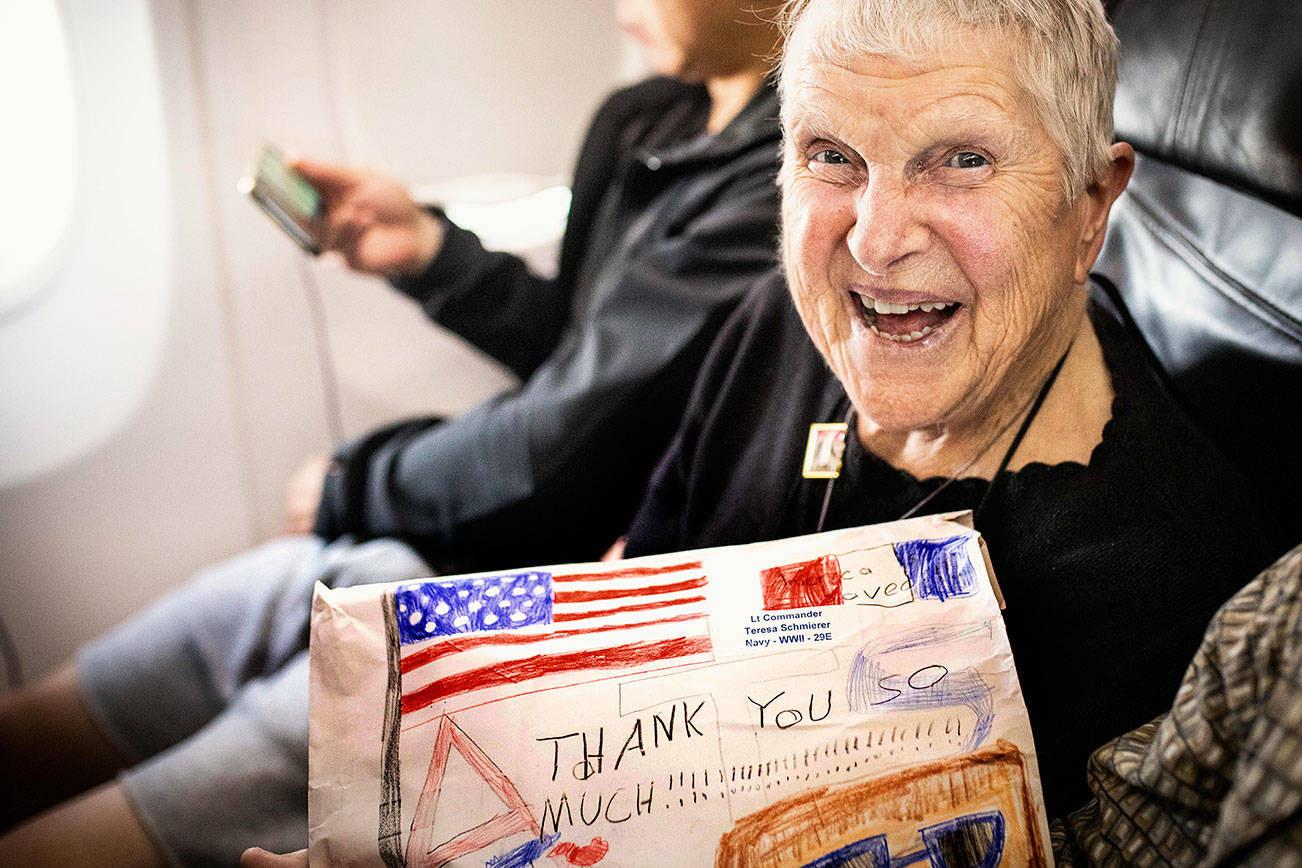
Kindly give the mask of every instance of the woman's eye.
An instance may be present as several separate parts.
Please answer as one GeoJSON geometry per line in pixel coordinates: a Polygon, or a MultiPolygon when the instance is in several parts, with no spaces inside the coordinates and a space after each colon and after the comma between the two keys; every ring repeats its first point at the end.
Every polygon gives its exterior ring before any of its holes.
{"type": "Polygon", "coordinates": [[[815,151],[811,156],[811,161],[832,165],[848,165],[849,161],[846,157],[836,150],[825,148],[815,151]]]}
{"type": "Polygon", "coordinates": [[[945,166],[949,168],[962,169],[976,169],[989,165],[989,160],[981,154],[968,151],[953,153],[945,162],[945,166]]]}

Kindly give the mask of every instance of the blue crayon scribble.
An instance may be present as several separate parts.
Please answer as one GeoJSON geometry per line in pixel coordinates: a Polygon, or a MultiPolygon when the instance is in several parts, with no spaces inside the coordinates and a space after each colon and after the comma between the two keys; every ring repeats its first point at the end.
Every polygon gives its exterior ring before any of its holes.
{"type": "Polygon", "coordinates": [[[969,536],[960,536],[942,540],[913,540],[894,544],[894,552],[906,575],[912,583],[917,599],[934,599],[942,601],[950,598],[970,595],[976,592],[978,586],[977,575],[968,553],[969,536]]]}
{"type": "Polygon", "coordinates": [[[886,835],[881,834],[861,839],[846,845],[805,864],[802,868],[887,868],[893,864],[890,858],[886,835]]]}
{"type": "Polygon", "coordinates": [[[542,857],[559,839],[562,835],[558,832],[552,835],[528,841],[511,851],[490,858],[485,864],[485,868],[526,868],[542,857]]]}
{"type": "Polygon", "coordinates": [[[436,637],[489,630],[507,630],[538,624],[549,624],[552,620],[553,591],[550,573],[531,571],[525,572],[446,581],[435,580],[404,585],[395,592],[394,601],[400,644],[408,644],[436,637]]]}
{"type": "Polygon", "coordinates": [[[1001,860],[1005,842],[1005,820],[997,809],[957,817],[919,830],[924,848],[894,856],[890,855],[886,835],[878,834],[855,841],[805,864],[801,868],[906,868],[923,862],[931,868],[995,868],[1001,860]]]}
{"type": "MultiPolygon", "coordinates": [[[[935,648],[939,653],[944,645],[969,639],[992,637],[989,623],[941,627],[928,627],[869,643],[858,651],[849,668],[846,691],[848,705],[854,712],[867,713],[878,707],[891,712],[902,709],[965,706],[975,712],[977,724],[966,742],[966,750],[972,750],[981,745],[989,734],[994,716],[994,706],[991,690],[974,668],[951,671],[939,663],[898,665],[892,663],[892,655],[922,648],[935,648]]],[[[909,658],[916,661],[916,653],[909,658]]]]}
{"type": "Polygon", "coordinates": [[[1005,843],[1005,819],[999,810],[990,810],[959,817],[920,829],[930,865],[947,868],[994,868],[1000,863],[1005,843]]]}

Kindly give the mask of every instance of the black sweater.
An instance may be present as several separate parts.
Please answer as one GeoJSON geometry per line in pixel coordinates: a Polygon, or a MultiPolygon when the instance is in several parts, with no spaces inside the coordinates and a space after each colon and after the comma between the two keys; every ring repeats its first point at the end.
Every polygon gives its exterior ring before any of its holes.
{"type": "MultiPolygon", "coordinates": [[[[1210,618],[1220,604],[1284,549],[1282,542],[1236,473],[1178,410],[1116,318],[1096,302],[1090,311],[1114,385],[1113,415],[1088,464],[1032,465],[1000,476],[979,520],[1007,606],[1005,620],[1034,730],[1049,811],[1058,814],[1085,802],[1085,762],[1093,748],[1166,710],[1210,618]]],[[[682,426],[631,528],[627,556],[787,537],[815,531],[828,482],[801,478],[801,466],[810,423],[842,421],[849,401],[806,334],[779,275],[758,285],[729,323],[707,361],[682,426]]],[[[917,480],[866,451],[853,434],[848,437],[842,473],[833,488],[825,529],[895,520],[944,480],[917,480]]],[[[976,509],[990,484],[965,478],[945,488],[923,512],[976,509]]]]}

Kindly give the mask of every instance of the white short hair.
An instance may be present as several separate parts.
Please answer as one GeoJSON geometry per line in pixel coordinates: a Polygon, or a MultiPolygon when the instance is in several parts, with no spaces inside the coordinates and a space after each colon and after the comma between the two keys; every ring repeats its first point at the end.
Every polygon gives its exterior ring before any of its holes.
{"type": "MultiPolygon", "coordinates": [[[[1021,87],[1031,96],[1048,133],[1063,155],[1066,194],[1073,198],[1101,177],[1110,162],[1113,133],[1113,101],[1117,79],[1118,42],[1099,0],[790,0],[783,9],[782,18],[789,48],[800,47],[827,61],[840,62],[873,55],[915,57],[935,53],[943,40],[972,31],[995,30],[1021,37],[1021,49],[1014,52],[1014,72],[1021,87]],[[801,24],[820,28],[807,38],[801,24]]],[[[786,105],[793,52],[788,50],[781,61],[779,87],[786,105]]]]}

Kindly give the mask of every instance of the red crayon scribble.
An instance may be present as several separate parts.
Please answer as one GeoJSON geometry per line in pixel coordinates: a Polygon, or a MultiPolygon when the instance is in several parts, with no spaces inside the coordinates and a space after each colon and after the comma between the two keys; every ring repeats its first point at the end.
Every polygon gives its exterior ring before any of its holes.
{"type": "Polygon", "coordinates": [[[585,635],[671,623],[705,619],[706,615],[702,613],[688,613],[649,621],[609,624],[592,627],[559,630],[542,633],[511,633],[469,634],[465,638],[449,637],[443,641],[411,653],[402,658],[400,666],[403,675],[446,656],[484,646],[495,646],[535,644],[577,635],[585,635]]]}
{"type": "Polygon", "coordinates": [[[827,555],[815,560],[774,567],[761,571],[760,576],[765,610],[789,609],[836,605],[843,604],[840,563],[834,555],[827,555]]]}
{"type": "Polygon", "coordinates": [[[565,859],[569,864],[577,866],[591,866],[600,861],[609,852],[609,843],[601,837],[595,837],[588,845],[581,847],[571,842],[563,842],[551,850],[548,855],[553,857],[559,856],[565,859]]]}
{"type": "Polygon", "coordinates": [[[407,714],[422,709],[442,699],[480,689],[521,682],[547,675],[576,671],[630,668],[661,660],[713,652],[709,636],[690,636],[655,642],[637,642],[608,648],[528,657],[522,659],[501,661],[493,665],[469,669],[430,682],[402,697],[401,712],[407,714]]]}
{"type": "Polygon", "coordinates": [[[642,567],[628,568],[584,574],[553,575],[552,582],[592,581],[596,580],[641,577],[658,575],[681,571],[701,569],[702,565],[699,561],[655,567],[642,567]]]}

